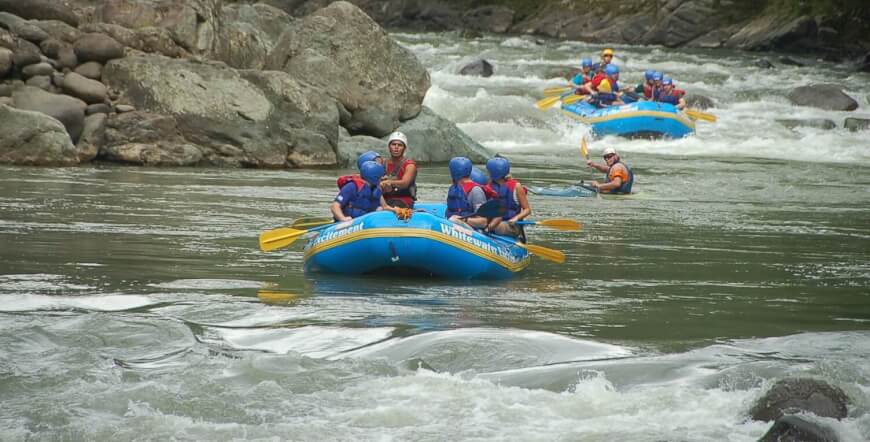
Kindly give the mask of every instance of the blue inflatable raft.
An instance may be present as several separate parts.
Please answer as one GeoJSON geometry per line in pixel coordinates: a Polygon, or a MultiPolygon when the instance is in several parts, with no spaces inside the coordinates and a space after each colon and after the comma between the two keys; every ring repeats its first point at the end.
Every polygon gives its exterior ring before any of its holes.
{"type": "Polygon", "coordinates": [[[452,279],[506,279],[528,267],[531,257],[526,249],[516,244],[513,238],[489,236],[463,225],[454,223],[444,218],[445,204],[417,204],[412,217],[408,220],[400,220],[391,212],[377,211],[346,222],[330,225],[309,241],[304,248],[304,267],[307,272],[324,272],[353,275],[382,272],[444,277],[452,279]]]}
{"type": "Polygon", "coordinates": [[[570,117],[578,120],[590,126],[594,134],[598,136],[615,135],[633,138],[637,137],[650,138],[680,138],[693,134],[695,129],[695,123],[685,115],[681,113],[672,104],[646,101],[640,101],[623,105],[599,108],[585,101],[579,101],[562,107],[562,111],[570,117]]]}

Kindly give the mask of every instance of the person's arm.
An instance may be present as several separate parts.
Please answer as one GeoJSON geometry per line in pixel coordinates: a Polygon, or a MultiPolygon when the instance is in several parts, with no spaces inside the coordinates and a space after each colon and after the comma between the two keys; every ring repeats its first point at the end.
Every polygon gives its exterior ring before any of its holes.
{"type": "Polygon", "coordinates": [[[592,161],[587,159],[587,166],[598,170],[602,172],[607,173],[609,169],[606,165],[601,165],[592,161]]]}
{"type": "Polygon", "coordinates": [[[398,208],[393,207],[388,205],[383,195],[381,195],[380,200],[380,207],[376,210],[385,210],[390,211],[394,213],[398,213],[398,208]]]}
{"type": "Polygon", "coordinates": [[[341,221],[348,221],[353,219],[351,217],[344,215],[342,209],[341,204],[337,201],[333,201],[330,207],[331,212],[336,220],[341,221]]]}
{"type": "Polygon", "coordinates": [[[515,216],[508,220],[509,223],[514,223],[523,220],[531,214],[531,210],[527,195],[522,186],[518,181],[515,190],[515,196],[520,205],[521,209],[519,213],[515,216]]]}
{"type": "Polygon", "coordinates": [[[416,166],[413,164],[408,164],[405,169],[402,179],[399,180],[387,179],[381,182],[382,189],[386,192],[405,189],[409,188],[416,176],[416,166]]]}
{"type": "MultiPolygon", "coordinates": [[[[469,193],[467,197],[472,209],[476,212],[479,207],[487,201],[485,193],[481,187],[474,187],[469,193]]],[[[485,217],[473,216],[466,220],[467,224],[477,228],[483,228],[488,225],[488,221],[485,217]]]]}
{"type": "Polygon", "coordinates": [[[682,110],[686,108],[686,101],[684,98],[680,98],[678,102],[677,107],[680,110],[682,110]]]}

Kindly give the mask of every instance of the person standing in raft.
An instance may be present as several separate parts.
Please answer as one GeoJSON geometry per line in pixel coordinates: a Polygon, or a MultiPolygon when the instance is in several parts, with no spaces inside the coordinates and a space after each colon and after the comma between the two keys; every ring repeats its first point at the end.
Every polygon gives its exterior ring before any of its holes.
{"type": "Polygon", "coordinates": [[[531,215],[531,209],[527,195],[527,191],[519,181],[510,176],[510,163],[508,159],[501,157],[497,157],[489,160],[486,165],[491,180],[489,187],[506,209],[504,216],[493,220],[487,225],[487,230],[497,234],[523,238],[524,243],[524,236],[522,228],[515,223],[531,215]]]}
{"type": "Polygon", "coordinates": [[[334,219],[338,222],[348,221],[376,210],[388,210],[398,213],[396,208],[388,206],[378,185],[385,173],[384,166],[374,161],[365,161],[360,166],[360,176],[353,175],[339,178],[340,190],[330,207],[334,219]],[[345,184],[341,183],[342,178],[347,178],[345,184]]]}
{"type": "Polygon", "coordinates": [[[417,166],[414,161],[404,156],[407,146],[407,138],[402,132],[393,132],[388,139],[388,146],[390,157],[386,164],[386,170],[387,178],[381,181],[380,186],[385,199],[390,206],[404,208],[413,208],[417,190],[416,186],[417,166]]]}
{"type": "Polygon", "coordinates": [[[599,73],[603,72],[607,65],[608,65],[612,62],[614,55],[614,50],[610,48],[606,48],[602,50],[601,57],[601,62],[595,63],[592,67],[592,73],[599,73]]]}
{"type": "Polygon", "coordinates": [[[606,164],[602,165],[587,159],[587,165],[602,172],[606,173],[606,180],[603,184],[596,181],[591,181],[591,185],[601,193],[618,194],[630,194],[632,188],[634,177],[633,173],[629,167],[621,161],[620,157],[613,147],[608,147],[603,152],[603,158],[606,164]]]}
{"type": "Polygon", "coordinates": [[[455,157],[450,160],[448,166],[453,183],[448,191],[447,200],[447,208],[445,214],[452,222],[464,222],[472,227],[483,228],[487,226],[488,221],[485,217],[472,216],[482,204],[491,198],[496,198],[495,194],[485,186],[479,184],[471,179],[473,167],[471,161],[465,157],[455,157]]]}

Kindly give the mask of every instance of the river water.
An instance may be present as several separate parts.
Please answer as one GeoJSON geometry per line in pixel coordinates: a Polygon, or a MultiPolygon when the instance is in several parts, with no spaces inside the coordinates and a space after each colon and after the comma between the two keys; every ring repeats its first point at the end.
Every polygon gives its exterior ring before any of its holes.
{"type": "MultiPolygon", "coordinates": [[[[297,217],[326,215],[336,176],[349,170],[272,171],[220,169],[156,169],[98,165],[65,169],[0,167],[0,440],[393,440],[752,441],[764,434],[770,424],[749,420],[748,409],[776,379],[801,376],[826,380],[851,396],[848,419],[818,419],[846,441],[870,440],[870,144],[867,132],[781,127],[775,118],[831,118],[840,124],[848,114],[794,107],[783,97],[791,88],[817,81],[838,81],[863,107],[854,115],[867,117],[870,77],[835,65],[758,70],[754,65],[757,54],[665,50],[657,47],[616,47],[624,82],[634,82],[647,67],[666,70],[682,87],[715,99],[716,124],[699,122],[696,136],[680,140],[592,140],[591,154],[613,145],[637,173],[636,196],[619,199],[532,198],[535,219],[571,217],[584,223],[581,233],[529,228],[529,242],[564,251],[569,259],[561,265],[537,259],[512,281],[471,283],[421,279],[351,278],[303,274],[301,244],[268,255],[257,250],[257,235],[297,217]]],[[[400,34],[395,37],[417,54],[432,73],[433,85],[424,103],[451,120],[477,140],[514,161],[513,174],[527,185],[558,185],[600,177],[580,161],[578,144],[588,129],[554,112],[534,109],[543,88],[561,84],[556,71],[600,50],[600,46],[522,38],[459,39],[448,34],[400,34]],[[494,63],[497,74],[487,79],[455,74],[474,55],[494,63]]],[[[422,200],[443,200],[448,183],[446,166],[423,167],[419,178],[422,200]]]]}

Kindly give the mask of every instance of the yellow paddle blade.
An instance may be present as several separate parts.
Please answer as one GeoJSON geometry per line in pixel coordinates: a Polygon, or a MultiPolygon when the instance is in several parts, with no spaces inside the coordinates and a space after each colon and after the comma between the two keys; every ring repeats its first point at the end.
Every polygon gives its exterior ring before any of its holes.
{"type": "Polygon", "coordinates": [[[697,110],[693,109],[688,109],[684,112],[691,118],[697,120],[702,120],[710,122],[716,122],[717,118],[715,115],[697,110]]]}
{"type": "Polygon", "coordinates": [[[561,100],[563,105],[571,104],[581,100],[585,98],[585,95],[580,95],[574,94],[564,98],[561,100]]]}
{"type": "Polygon", "coordinates": [[[570,219],[546,219],[548,220],[536,221],[536,224],[545,226],[565,231],[578,231],[582,229],[582,224],[574,220],[570,219]]]}
{"type": "Polygon", "coordinates": [[[566,255],[562,252],[558,250],[548,248],[541,246],[529,244],[524,244],[517,242],[516,244],[526,249],[533,254],[545,259],[559,264],[564,263],[566,259],[566,255]]]}
{"type": "Polygon", "coordinates": [[[568,86],[564,86],[566,87],[552,87],[544,89],[544,94],[547,96],[555,95],[559,95],[563,94],[572,90],[572,87],[568,86]]]}
{"type": "Polygon", "coordinates": [[[562,95],[558,95],[550,97],[546,97],[540,100],[536,103],[536,107],[540,110],[544,110],[548,109],[560,101],[562,95]]]}
{"type": "Polygon", "coordinates": [[[331,218],[309,217],[311,218],[301,218],[297,219],[292,223],[290,227],[298,229],[302,229],[316,227],[336,222],[331,218]]]}
{"type": "Polygon", "coordinates": [[[581,145],[580,148],[582,156],[587,160],[589,160],[589,155],[588,151],[587,144],[586,136],[584,136],[581,141],[581,145]]]}
{"type": "Polygon", "coordinates": [[[262,251],[267,252],[289,246],[299,238],[309,231],[290,228],[280,228],[261,233],[259,237],[259,244],[262,251]]]}

